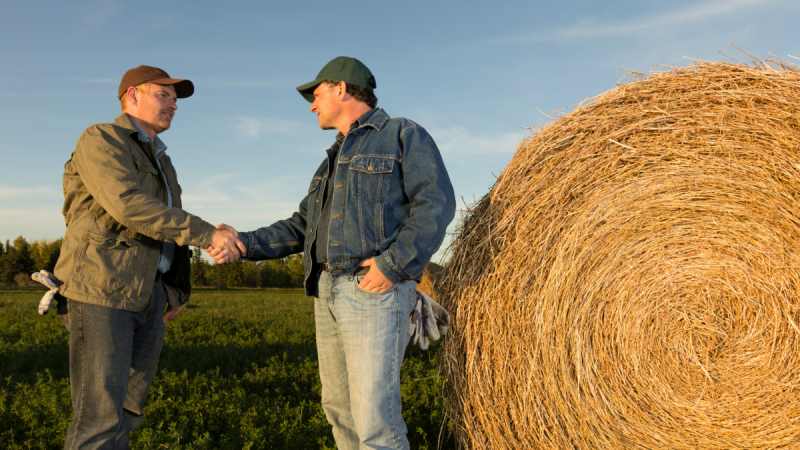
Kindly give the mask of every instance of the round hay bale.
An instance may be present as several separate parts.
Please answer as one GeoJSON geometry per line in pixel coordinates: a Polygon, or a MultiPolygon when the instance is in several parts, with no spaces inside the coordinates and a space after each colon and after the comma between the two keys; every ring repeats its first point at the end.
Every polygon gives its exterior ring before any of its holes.
{"type": "Polygon", "coordinates": [[[640,448],[686,449],[793,448],[800,446],[800,145],[800,73],[797,66],[775,58],[750,64],[694,61],[692,65],[638,76],[567,114],[525,139],[486,197],[467,213],[460,225],[438,299],[453,314],[442,360],[447,377],[446,392],[460,447],[470,449],[574,448],[579,449],[640,448]]]}
{"type": "Polygon", "coordinates": [[[436,299],[433,290],[433,283],[427,273],[423,273],[422,280],[418,283],[417,288],[418,290],[423,292],[430,296],[431,298],[436,299]]]}
{"type": "Polygon", "coordinates": [[[436,299],[435,289],[437,286],[437,281],[442,271],[442,267],[433,262],[429,262],[424,271],[421,280],[418,284],[417,289],[425,293],[433,299],[436,299]]]}

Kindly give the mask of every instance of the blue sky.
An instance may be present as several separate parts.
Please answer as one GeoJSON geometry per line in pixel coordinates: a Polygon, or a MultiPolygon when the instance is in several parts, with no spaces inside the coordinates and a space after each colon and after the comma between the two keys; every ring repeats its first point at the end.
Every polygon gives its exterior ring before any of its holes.
{"type": "Polygon", "coordinates": [[[171,129],[161,135],[177,168],[184,195],[184,208],[213,223],[225,222],[245,232],[289,216],[305,194],[310,178],[336,133],[318,130],[316,119],[294,87],[311,80],[328,60],[341,55],[354,56],[369,66],[377,79],[379,104],[391,115],[408,117],[427,129],[440,147],[458,198],[470,204],[485,194],[530,128],[551,120],[541,113],[560,109],[613,88],[626,69],[647,72],[656,64],[687,65],[686,57],[708,60],[724,58],[719,51],[742,59],[730,42],[761,58],[771,51],[786,59],[800,55],[800,35],[796,32],[800,3],[795,0],[654,1],[460,2],[210,2],[34,1],[0,0],[0,238],[54,239],[63,235],[61,173],[80,133],[91,123],[112,121],[120,111],[115,92],[125,70],[143,64],[161,67],[174,77],[192,79],[196,95],[181,101],[171,129]]]}

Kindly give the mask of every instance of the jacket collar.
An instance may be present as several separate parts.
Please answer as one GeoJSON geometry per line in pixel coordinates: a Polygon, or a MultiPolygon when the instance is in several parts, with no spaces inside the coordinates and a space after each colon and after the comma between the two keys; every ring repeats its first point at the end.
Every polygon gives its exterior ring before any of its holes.
{"type": "Polygon", "coordinates": [[[118,116],[116,117],[114,121],[116,125],[122,128],[126,131],[128,135],[134,134],[138,134],[138,131],[134,125],[130,118],[127,114],[123,112],[118,116]]]}
{"type": "MultiPolygon", "coordinates": [[[[390,118],[382,108],[374,108],[365,113],[350,125],[350,131],[367,127],[371,127],[379,131],[390,118]]],[[[336,137],[336,140],[331,148],[340,146],[345,137],[343,133],[339,132],[336,137]]]]}
{"type": "Polygon", "coordinates": [[[378,108],[376,107],[371,110],[363,115],[358,120],[359,124],[358,128],[362,128],[368,126],[374,128],[379,131],[383,126],[390,118],[385,112],[382,108],[378,108]]]}

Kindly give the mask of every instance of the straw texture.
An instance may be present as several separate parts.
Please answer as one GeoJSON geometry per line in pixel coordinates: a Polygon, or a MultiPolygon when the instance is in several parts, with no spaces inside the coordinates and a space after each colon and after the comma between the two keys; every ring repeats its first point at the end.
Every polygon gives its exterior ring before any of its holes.
{"type": "Polygon", "coordinates": [[[663,449],[800,448],[800,73],[798,67],[775,57],[750,63],[693,61],[690,66],[640,74],[526,137],[490,192],[465,214],[450,252],[450,261],[436,291],[440,301],[453,315],[442,358],[448,402],[461,449],[573,448],[578,449],[663,449]]]}

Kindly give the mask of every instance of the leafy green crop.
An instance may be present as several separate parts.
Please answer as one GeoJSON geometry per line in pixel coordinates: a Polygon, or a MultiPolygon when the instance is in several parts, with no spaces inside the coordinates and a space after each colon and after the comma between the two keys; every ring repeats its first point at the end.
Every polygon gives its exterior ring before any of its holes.
{"type": "MultiPolygon", "coordinates": [[[[176,320],[169,323],[158,370],[146,404],[144,424],[131,435],[132,447],[140,449],[333,449],[335,445],[321,406],[312,299],[304,297],[300,290],[237,290],[219,291],[198,289],[194,291],[192,302],[176,320]]],[[[36,305],[43,292],[38,289],[0,290],[0,442],[3,449],[57,449],[62,447],[72,415],[68,381],[68,334],[55,314],[39,317],[36,313],[36,305]]],[[[442,415],[441,379],[437,372],[438,346],[426,351],[409,347],[402,370],[403,415],[408,425],[411,447],[417,449],[437,449],[442,429],[442,448],[451,448],[453,444],[442,415]]]]}

